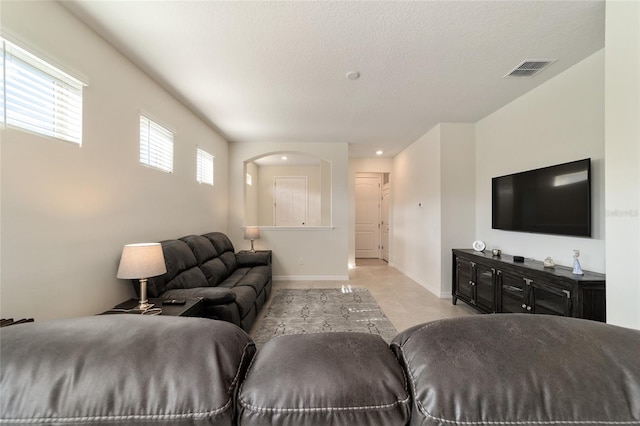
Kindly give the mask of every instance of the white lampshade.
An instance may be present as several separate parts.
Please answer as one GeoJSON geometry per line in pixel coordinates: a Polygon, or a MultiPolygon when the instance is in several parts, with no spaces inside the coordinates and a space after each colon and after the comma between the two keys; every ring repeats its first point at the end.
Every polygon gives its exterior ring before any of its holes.
{"type": "Polygon", "coordinates": [[[253,240],[260,239],[260,231],[258,226],[248,226],[246,227],[245,228],[244,235],[244,239],[247,240],[253,240]]]}
{"type": "Polygon", "coordinates": [[[163,254],[161,243],[143,243],[141,244],[131,244],[125,245],[123,249],[117,274],[117,278],[126,279],[134,279],[147,278],[161,275],[167,272],[163,254]]]}

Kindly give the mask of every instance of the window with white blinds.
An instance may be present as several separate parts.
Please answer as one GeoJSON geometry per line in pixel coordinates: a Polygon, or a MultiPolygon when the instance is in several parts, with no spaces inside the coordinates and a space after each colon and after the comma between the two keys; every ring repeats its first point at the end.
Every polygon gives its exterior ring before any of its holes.
{"type": "Polygon", "coordinates": [[[144,165],[170,173],[173,171],[173,149],[174,133],[143,115],[140,115],[140,163],[144,165]]]}
{"type": "Polygon", "coordinates": [[[1,72],[0,81],[0,119],[4,124],[42,135],[60,139],[82,145],[82,91],[85,84],[27,51],[0,37],[1,48],[0,63],[1,72]]]}
{"type": "Polygon", "coordinates": [[[196,175],[197,182],[211,185],[214,186],[214,156],[199,148],[197,148],[197,177],[196,175]]]}

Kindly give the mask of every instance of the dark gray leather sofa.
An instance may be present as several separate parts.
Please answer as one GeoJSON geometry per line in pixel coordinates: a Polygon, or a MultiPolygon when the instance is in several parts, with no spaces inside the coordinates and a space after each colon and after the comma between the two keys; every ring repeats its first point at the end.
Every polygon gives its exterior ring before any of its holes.
{"type": "Polygon", "coordinates": [[[247,334],[229,323],[195,318],[155,317],[116,315],[30,323],[0,328],[0,424],[111,425],[536,425],[640,425],[640,331],[579,319],[537,315],[499,314],[443,320],[417,326],[400,333],[389,346],[377,336],[360,333],[339,333],[287,335],[269,340],[258,352],[247,334]]]}
{"type": "MultiPolygon", "coordinates": [[[[220,232],[213,232],[202,235],[189,235],[176,240],[161,241],[167,270],[166,274],[148,279],[148,297],[175,299],[203,297],[204,301],[204,317],[231,322],[248,331],[254,322],[259,311],[266,301],[271,291],[272,283],[271,254],[265,251],[252,253],[242,252],[235,253],[233,245],[227,236],[220,232]]],[[[139,287],[138,280],[131,281],[139,296],[139,287]]]]}

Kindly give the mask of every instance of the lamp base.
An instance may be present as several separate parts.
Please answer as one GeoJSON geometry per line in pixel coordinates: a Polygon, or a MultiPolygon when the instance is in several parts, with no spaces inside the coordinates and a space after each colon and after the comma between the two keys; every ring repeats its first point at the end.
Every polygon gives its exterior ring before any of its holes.
{"type": "Polygon", "coordinates": [[[142,300],[137,306],[132,309],[138,310],[145,311],[156,305],[149,303],[146,301],[142,302],[142,300]]]}
{"type": "Polygon", "coordinates": [[[139,278],[140,288],[140,297],[138,306],[134,309],[138,310],[145,311],[149,309],[155,305],[148,302],[147,297],[147,278],[139,278]]]}

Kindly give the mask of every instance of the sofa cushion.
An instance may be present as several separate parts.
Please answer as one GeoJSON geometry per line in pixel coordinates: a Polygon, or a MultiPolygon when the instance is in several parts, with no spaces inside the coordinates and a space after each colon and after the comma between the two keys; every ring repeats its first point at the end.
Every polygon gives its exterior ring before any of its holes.
{"type": "Polygon", "coordinates": [[[224,282],[224,286],[229,287],[235,287],[246,275],[250,270],[251,269],[246,267],[244,268],[239,268],[234,271],[224,282]]]}
{"type": "Polygon", "coordinates": [[[433,322],[406,330],[395,338],[392,346],[406,369],[414,400],[412,425],[474,424],[575,424],[638,424],[640,417],[640,332],[591,321],[563,317],[523,314],[499,314],[467,317],[433,322]]]}
{"type": "Polygon", "coordinates": [[[379,336],[363,333],[350,333],[334,332],[329,333],[285,335],[268,340],[257,354],[242,385],[238,398],[240,424],[281,425],[404,425],[408,423],[410,414],[410,400],[402,370],[390,349],[379,336]]]}
{"type": "Polygon", "coordinates": [[[239,268],[225,280],[225,286],[230,285],[231,287],[244,286],[248,286],[253,288],[256,294],[260,293],[271,277],[270,266],[257,266],[252,268],[239,268]]]}
{"type": "Polygon", "coordinates": [[[203,236],[195,235],[179,238],[186,243],[192,251],[197,261],[198,265],[204,274],[207,280],[209,286],[216,286],[229,276],[229,270],[219,257],[219,255],[211,240],[203,236]]]}
{"type": "Polygon", "coordinates": [[[198,265],[201,265],[211,259],[218,257],[218,253],[213,245],[210,240],[202,236],[196,235],[191,235],[180,238],[180,240],[186,243],[192,251],[196,258],[198,265]]]}
{"type": "MultiPolygon", "coordinates": [[[[157,297],[168,288],[178,288],[180,280],[169,287],[166,285],[177,277],[182,272],[197,266],[197,260],[193,253],[187,244],[180,240],[166,240],[161,242],[167,272],[160,276],[148,278],[148,297],[157,297]]],[[[205,286],[208,284],[200,284],[205,286]]]]}
{"type": "Polygon", "coordinates": [[[222,282],[229,276],[229,272],[227,268],[220,258],[213,258],[200,265],[200,266],[210,286],[217,286],[222,282]]]}
{"type": "Polygon", "coordinates": [[[237,263],[235,254],[232,252],[224,252],[219,258],[221,259],[227,269],[227,273],[232,274],[237,268],[237,263]]]}
{"type": "Polygon", "coordinates": [[[163,298],[172,299],[204,298],[204,302],[205,306],[212,305],[217,305],[233,303],[236,297],[235,293],[229,289],[217,287],[196,287],[198,288],[178,289],[174,289],[166,291],[162,295],[163,298]]]}
{"type": "Polygon", "coordinates": [[[225,252],[229,252],[233,253],[235,251],[232,243],[228,236],[223,233],[219,232],[212,232],[203,235],[203,237],[208,238],[213,244],[220,255],[225,252]]]}
{"type": "Polygon", "coordinates": [[[165,285],[165,291],[173,289],[205,288],[208,286],[208,282],[201,269],[196,266],[181,272],[165,285]]]}
{"type": "Polygon", "coordinates": [[[39,322],[0,329],[2,368],[0,372],[0,423],[34,424],[38,423],[57,424],[212,425],[234,425],[234,395],[236,387],[255,351],[255,347],[247,334],[233,324],[207,319],[157,316],[112,315],[39,322]]]}

